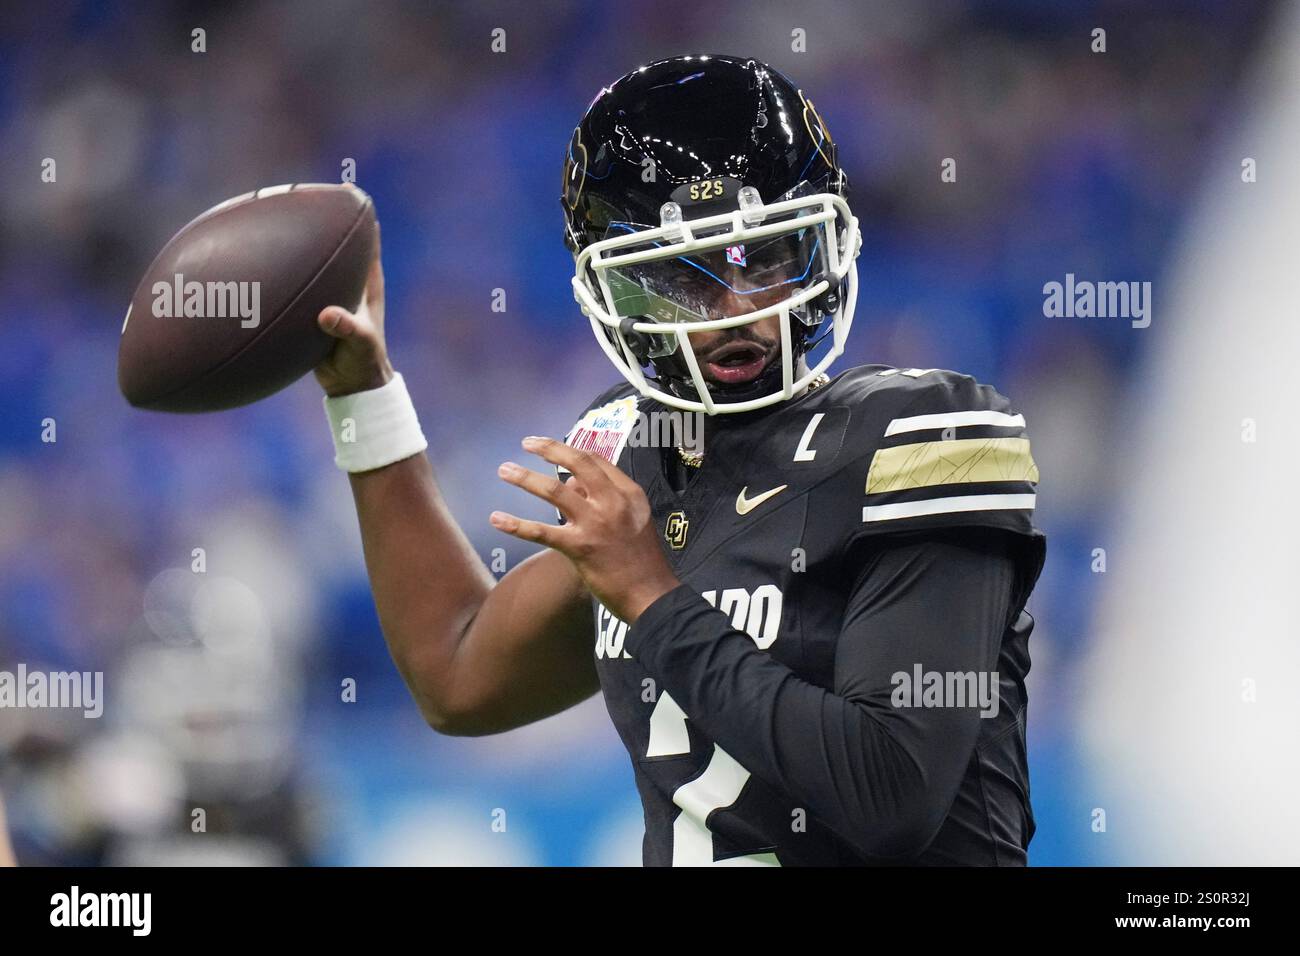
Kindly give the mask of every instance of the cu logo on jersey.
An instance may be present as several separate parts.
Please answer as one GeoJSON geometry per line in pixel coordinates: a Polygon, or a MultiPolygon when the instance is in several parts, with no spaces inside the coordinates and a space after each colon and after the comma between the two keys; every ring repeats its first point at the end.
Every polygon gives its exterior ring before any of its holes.
{"type": "Polygon", "coordinates": [[[673,511],[667,518],[664,533],[665,539],[673,550],[680,550],[685,547],[689,522],[683,511],[673,511]]]}

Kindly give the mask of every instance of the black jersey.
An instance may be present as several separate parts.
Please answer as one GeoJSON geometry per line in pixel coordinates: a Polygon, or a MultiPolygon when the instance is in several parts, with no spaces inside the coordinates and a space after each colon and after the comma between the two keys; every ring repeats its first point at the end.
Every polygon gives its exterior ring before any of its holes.
{"type": "Polygon", "coordinates": [[[597,398],[565,440],[613,460],[644,489],[681,588],[660,599],[630,628],[597,603],[594,652],[607,709],[631,758],[645,814],[644,862],[648,865],[752,865],[916,863],[1022,864],[1033,829],[1025,745],[1027,642],[1033,621],[1023,608],[1044,560],[1044,539],[1031,523],[1037,477],[1022,418],[997,391],[953,372],[868,366],[852,369],[798,398],[756,413],[710,417],[701,464],[683,469],[678,452],[658,438],[691,436],[682,416],[622,385],[597,398]],[[990,683],[978,709],[974,697],[980,678],[990,683]],[[950,694],[964,687],[974,696],[958,705],[950,694]]]}

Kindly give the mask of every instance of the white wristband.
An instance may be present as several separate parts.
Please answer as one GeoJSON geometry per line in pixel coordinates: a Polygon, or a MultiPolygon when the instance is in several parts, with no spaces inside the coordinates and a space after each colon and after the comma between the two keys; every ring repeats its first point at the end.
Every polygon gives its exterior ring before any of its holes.
{"type": "Polygon", "coordinates": [[[414,407],[401,375],[395,374],[390,381],[379,388],[336,397],[324,397],[324,406],[334,439],[336,465],[342,470],[354,473],[377,469],[424,451],[428,444],[421,430],[414,407]]]}

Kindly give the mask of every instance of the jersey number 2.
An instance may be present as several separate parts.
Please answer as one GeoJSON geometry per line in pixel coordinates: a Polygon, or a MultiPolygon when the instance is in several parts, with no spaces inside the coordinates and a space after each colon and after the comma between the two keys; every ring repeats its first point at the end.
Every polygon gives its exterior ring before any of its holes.
{"type": "MultiPolygon", "coordinates": [[[[706,825],[710,813],[735,805],[748,782],[751,774],[722,748],[714,743],[713,753],[702,774],[677,788],[672,800],[680,809],[673,828],[673,866],[780,866],[775,854],[769,852],[739,856],[715,861],[712,834],[706,825]]],[[[745,630],[765,650],[775,639],[776,628],[781,616],[781,592],[771,584],[755,592],[752,613],[750,600],[737,600],[742,594],[748,599],[748,593],[740,589],[724,591],[723,610],[732,614],[734,627],[745,630]]],[[[690,749],[686,715],[667,692],[661,692],[650,717],[648,758],[688,753],[690,749]]],[[[715,603],[716,591],[702,594],[711,603],[715,603]]]]}

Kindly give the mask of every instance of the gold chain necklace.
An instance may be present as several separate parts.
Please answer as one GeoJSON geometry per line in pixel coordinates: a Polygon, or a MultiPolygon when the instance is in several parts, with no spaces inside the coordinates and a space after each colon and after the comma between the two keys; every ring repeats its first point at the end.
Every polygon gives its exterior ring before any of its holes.
{"type": "MultiPolygon", "coordinates": [[[[676,446],[676,451],[682,463],[689,467],[696,468],[701,467],[703,459],[703,453],[688,452],[680,446],[676,446]]],[[[805,390],[804,394],[828,383],[830,379],[826,373],[821,373],[811,381],[805,390]]]]}

